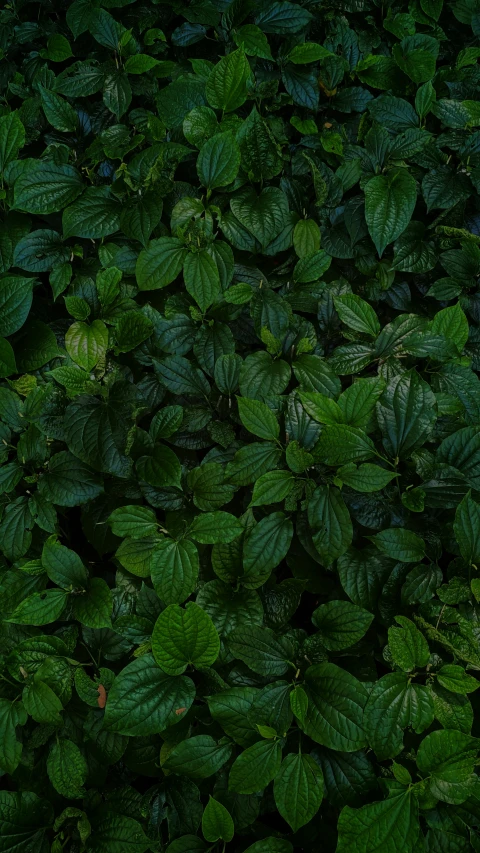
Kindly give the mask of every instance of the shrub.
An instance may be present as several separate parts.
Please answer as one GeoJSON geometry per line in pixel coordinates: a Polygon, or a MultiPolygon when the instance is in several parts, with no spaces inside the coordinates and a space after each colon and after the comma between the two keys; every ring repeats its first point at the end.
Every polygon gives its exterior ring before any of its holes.
{"type": "Polygon", "coordinates": [[[7,4],[1,13],[0,153],[2,224],[0,240],[0,504],[2,647],[0,662],[0,853],[200,853],[207,852],[291,853],[292,848],[342,853],[463,853],[480,848],[478,705],[480,564],[480,311],[477,282],[480,271],[480,68],[480,6],[478,0],[413,0],[407,3],[221,0],[53,2],[7,4]]]}

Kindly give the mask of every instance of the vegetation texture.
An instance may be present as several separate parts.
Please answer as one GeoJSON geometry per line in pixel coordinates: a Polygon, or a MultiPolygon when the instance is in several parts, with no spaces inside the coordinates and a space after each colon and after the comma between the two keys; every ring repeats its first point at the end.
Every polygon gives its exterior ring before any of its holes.
{"type": "Polygon", "coordinates": [[[480,270],[480,0],[336,1],[120,0],[13,0],[0,11],[0,379],[0,632],[0,853],[224,853],[292,853],[293,849],[339,853],[466,853],[480,850],[480,679],[480,298],[477,288],[480,270]]]}

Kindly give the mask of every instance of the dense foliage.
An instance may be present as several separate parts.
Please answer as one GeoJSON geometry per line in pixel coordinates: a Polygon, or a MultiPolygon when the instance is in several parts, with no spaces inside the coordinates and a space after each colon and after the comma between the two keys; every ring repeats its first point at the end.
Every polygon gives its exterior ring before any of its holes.
{"type": "Polygon", "coordinates": [[[480,596],[480,271],[480,0],[335,1],[243,0],[88,0],[11,1],[0,14],[0,206],[0,537],[1,557],[0,756],[0,853],[201,853],[206,852],[292,853],[293,848],[331,853],[461,853],[480,850],[479,712],[480,596]]]}

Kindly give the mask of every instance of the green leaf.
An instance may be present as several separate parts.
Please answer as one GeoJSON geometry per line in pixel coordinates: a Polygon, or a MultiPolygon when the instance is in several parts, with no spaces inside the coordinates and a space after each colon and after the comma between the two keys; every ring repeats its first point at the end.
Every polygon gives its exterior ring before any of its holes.
{"type": "Polygon", "coordinates": [[[116,552],[115,556],[123,567],[129,572],[139,577],[146,577],[150,576],[152,557],[159,542],[158,536],[149,536],[139,539],[129,538],[125,539],[116,552]]]}
{"type": "Polygon", "coordinates": [[[426,441],[434,426],[436,419],[436,399],[429,385],[420,377],[416,371],[412,370],[393,378],[387,385],[377,404],[377,417],[383,436],[383,443],[388,454],[393,457],[408,457],[414,449],[420,446],[426,441]]]}
{"type": "Polygon", "coordinates": [[[389,853],[395,853],[400,849],[406,853],[415,853],[419,849],[418,843],[422,844],[417,801],[412,791],[402,791],[380,802],[372,803],[355,810],[347,806],[341,812],[338,823],[339,840],[336,853],[347,853],[353,849],[358,853],[372,853],[376,849],[389,853]]]}
{"type": "Polygon", "coordinates": [[[266,676],[277,677],[282,675],[288,671],[293,654],[293,648],[287,638],[277,637],[271,629],[253,625],[246,627],[239,627],[229,633],[227,641],[229,647],[234,655],[241,660],[253,671],[266,676]]]}
{"type": "Polygon", "coordinates": [[[455,344],[459,353],[461,354],[468,339],[469,331],[468,322],[466,316],[461,307],[460,302],[455,305],[444,309],[436,314],[433,320],[432,327],[432,333],[442,335],[455,344]]]}
{"type": "Polygon", "coordinates": [[[187,478],[188,486],[193,492],[193,498],[196,508],[206,511],[213,510],[229,502],[232,498],[235,491],[235,487],[224,482],[224,472],[222,466],[217,463],[213,462],[211,463],[206,463],[190,471],[187,478]]]}
{"type": "Polygon", "coordinates": [[[188,598],[196,588],[199,570],[199,559],[198,552],[194,544],[188,540],[175,542],[165,539],[159,542],[152,555],[150,562],[151,576],[154,587],[160,599],[167,604],[180,604],[188,598]]]}
{"type": "Polygon", "coordinates": [[[293,236],[293,241],[296,254],[300,258],[304,258],[318,251],[320,247],[320,238],[321,240],[320,230],[316,222],[312,219],[302,219],[295,226],[293,236]]]}
{"type": "Polygon", "coordinates": [[[148,72],[158,64],[158,60],[146,54],[139,53],[128,57],[125,63],[125,71],[129,74],[135,74],[133,75],[142,74],[148,72]]]}
{"type": "Polygon", "coordinates": [[[314,42],[304,42],[306,43],[296,45],[288,54],[288,61],[297,64],[307,64],[312,62],[316,62],[332,55],[331,52],[321,45],[314,42]]]}
{"type": "Polygon", "coordinates": [[[183,121],[183,132],[188,142],[196,147],[201,148],[203,144],[207,140],[217,132],[219,128],[216,116],[213,110],[205,106],[197,106],[187,113],[183,121]]]}
{"type": "Polygon", "coordinates": [[[388,557],[391,557],[401,562],[418,562],[422,560],[425,552],[425,548],[423,540],[417,535],[411,531],[400,528],[388,528],[373,536],[369,537],[382,554],[388,557]]]}
{"type": "Polygon", "coordinates": [[[394,661],[400,668],[406,672],[410,672],[419,668],[424,668],[427,664],[429,660],[430,654],[429,646],[423,635],[411,620],[403,616],[396,616],[395,620],[400,627],[390,627],[388,631],[388,643],[390,651],[394,661]]]}
{"type": "Polygon", "coordinates": [[[308,518],[312,531],[312,540],[319,555],[322,564],[328,566],[345,552],[351,543],[353,534],[352,524],[349,512],[339,490],[329,486],[319,486],[313,494],[308,506],[308,518]]]}
{"type": "Polygon", "coordinates": [[[129,853],[146,853],[151,846],[151,842],[144,832],[140,823],[133,818],[120,814],[113,814],[102,819],[96,826],[92,842],[88,842],[87,853],[110,853],[110,851],[125,851],[129,853]]]}
{"type": "Polygon", "coordinates": [[[202,816],[202,832],[206,841],[213,843],[219,840],[229,843],[233,838],[234,834],[234,824],[231,816],[227,809],[211,795],[202,816]]]}
{"type": "Polygon", "coordinates": [[[311,13],[296,3],[292,3],[287,0],[280,0],[280,2],[275,2],[261,10],[257,15],[255,20],[258,26],[265,32],[269,33],[290,34],[298,32],[306,27],[310,21],[312,17],[311,13]]]}
{"type": "MultiPolygon", "coordinates": [[[[261,116],[254,106],[251,113],[238,130],[236,137],[241,152],[242,166],[248,173],[250,180],[257,181],[268,180],[276,176],[281,171],[283,163],[279,144],[266,121],[261,116]]],[[[260,40],[267,41],[264,35],[259,31],[260,40]]],[[[242,30],[249,29],[247,24],[242,30]]],[[[262,50],[259,46],[256,50],[262,50]]]]}
{"type": "MultiPolygon", "coordinates": [[[[427,210],[438,209],[447,209],[466,199],[470,193],[470,189],[465,180],[465,176],[454,172],[446,166],[439,166],[438,168],[432,169],[425,174],[422,183],[422,193],[427,206],[427,210]]],[[[462,127],[466,123],[468,114],[465,110],[462,115],[462,127]]]]}
{"type": "Polygon", "coordinates": [[[58,33],[54,33],[48,38],[47,46],[48,58],[54,62],[63,62],[73,55],[70,44],[66,37],[58,33]]]}
{"type": "Polygon", "coordinates": [[[131,415],[131,407],[127,401],[124,405],[121,400],[121,390],[125,392],[125,386],[120,385],[117,389],[117,393],[112,392],[108,401],[102,401],[90,396],[80,397],[70,404],[65,413],[65,433],[69,448],[76,456],[96,470],[114,474],[119,477],[127,478],[133,465],[125,453],[128,436],[128,420],[131,415]]]}
{"type": "Polygon", "coordinates": [[[158,525],[154,511],[147,507],[130,505],[128,506],[120,507],[111,513],[108,520],[114,535],[120,537],[128,536],[135,539],[153,535],[157,532],[158,525]]]}
{"type": "Polygon", "coordinates": [[[362,795],[368,795],[371,790],[376,788],[377,782],[372,766],[363,750],[355,753],[344,753],[323,749],[316,748],[314,755],[322,770],[324,778],[325,797],[336,807],[341,808],[347,803],[358,804],[362,795]]]}
{"type": "Polygon", "coordinates": [[[362,638],[370,626],[374,616],[356,605],[346,601],[330,601],[316,609],[312,616],[313,624],[319,629],[322,643],[329,650],[341,650],[352,646],[362,638]]]}
{"type": "Polygon", "coordinates": [[[313,391],[299,391],[298,394],[303,406],[305,410],[312,418],[320,423],[330,424],[331,425],[341,423],[343,419],[342,412],[337,402],[329,397],[313,391]]]}
{"type": "Polygon", "coordinates": [[[348,295],[334,297],[334,304],[340,319],[350,328],[373,337],[377,336],[380,330],[380,324],[373,308],[364,300],[354,294],[346,294],[348,295]]]}
{"type": "Polygon", "coordinates": [[[47,471],[42,475],[39,485],[40,494],[45,498],[55,504],[66,507],[80,505],[99,496],[103,490],[102,479],[89,467],[69,453],[63,451],[54,455],[50,460],[47,471]]]}
{"type": "Polygon", "coordinates": [[[427,35],[417,34],[403,38],[401,42],[395,45],[392,52],[396,62],[402,71],[409,76],[414,83],[424,83],[430,80],[435,74],[436,60],[439,49],[439,42],[434,38],[427,35]]]}
{"type": "Polygon", "coordinates": [[[125,113],[129,106],[132,98],[132,90],[127,75],[118,71],[105,77],[103,93],[103,101],[108,110],[113,113],[118,120],[125,113]]]}
{"type": "Polygon", "coordinates": [[[445,664],[437,671],[437,679],[439,684],[447,690],[457,694],[466,694],[475,691],[480,686],[480,682],[472,676],[467,673],[462,667],[454,664],[445,664]]]}
{"type": "Polygon", "coordinates": [[[183,271],[186,289],[195,301],[203,313],[215,302],[220,292],[220,278],[218,269],[215,260],[211,255],[208,250],[202,250],[201,252],[188,254],[185,260],[183,271]]]}
{"type": "Polygon", "coordinates": [[[162,214],[163,206],[163,201],[157,197],[153,190],[146,193],[138,198],[135,203],[130,205],[122,210],[120,214],[120,228],[127,236],[142,243],[142,247],[146,247],[150,238],[152,232],[159,222],[162,214]]]}
{"type": "Polygon", "coordinates": [[[412,216],[416,202],[416,182],[406,169],[394,168],[385,175],[380,175],[373,178],[368,182],[365,188],[365,215],[369,231],[378,253],[381,257],[386,247],[404,232],[412,216]]]}
{"type": "Polygon", "coordinates": [[[276,740],[263,740],[244,750],[235,760],[230,770],[228,783],[229,790],[241,794],[252,794],[263,789],[278,775],[281,766],[282,752],[280,743],[276,740]]]}
{"type": "Polygon", "coordinates": [[[193,779],[204,779],[216,774],[229,758],[232,750],[232,745],[228,743],[218,743],[209,735],[199,735],[187,740],[183,740],[172,749],[163,765],[165,769],[180,775],[185,775],[193,779]]]}
{"type": "Polygon", "coordinates": [[[211,72],[206,85],[206,96],[211,107],[228,112],[235,110],[245,102],[247,93],[247,82],[250,76],[250,67],[242,47],[225,56],[216,64],[211,72]]]}
{"type": "Polygon", "coordinates": [[[316,742],[332,749],[350,753],[362,748],[366,743],[366,737],[363,728],[363,710],[369,695],[364,686],[348,672],[332,663],[320,663],[309,667],[306,672],[304,688],[308,699],[308,707],[304,722],[299,721],[302,728],[309,737],[316,742]]]}
{"type": "Polygon", "coordinates": [[[286,839],[273,837],[267,837],[260,840],[248,847],[245,853],[292,853],[293,848],[290,842],[286,839]]]}
{"type": "Polygon", "coordinates": [[[76,744],[69,740],[61,738],[52,744],[47,761],[47,770],[49,778],[53,786],[61,795],[70,799],[82,798],[85,794],[84,784],[87,778],[88,768],[86,760],[76,744]]]}
{"type": "Polygon", "coordinates": [[[177,278],[183,266],[187,251],[179,239],[172,237],[163,237],[150,241],[148,247],[142,250],[137,259],[135,271],[139,290],[155,290],[165,287],[177,278]]]}
{"type": "Polygon", "coordinates": [[[208,697],[207,701],[212,718],[221,725],[225,733],[241,746],[246,747],[251,745],[258,740],[258,732],[251,720],[249,714],[257,692],[256,688],[248,687],[235,687],[223,690],[208,697]]]}
{"type": "Polygon", "coordinates": [[[26,499],[20,497],[10,502],[5,509],[0,525],[0,540],[2,543],[2,551],[12,561],[18,559],[24,555],[30,546],[32,537],[31,531],[34,520],[28,503],[26,499]]]}
{"type": "Polygon", "coordinates": [[[418,127],[419,123],[418,118],[411,104],[403,98],[396,97],[389,95],[382,95],[369,103],[369,112],[372,114],[376,121],[386,128],[399,132],[418,127]]]}
{"type": "Polygon", "coordinates": [[[140,457],[136,463],[136,470],[140,480],[159,488],[170,486],[175,486],[180,488],[181,472],[181,466],[177,456],[172,450],[164,445],[156,445],[153,449],[151,455],[140,457]]]}
{"type": "Polygon", "coordinates": [[[478,740],[458,731],[440,730],[431,733],[422,740],[417,753],[417,763],[419,770],[429,776],[429,788],[432,795],[441,801],[455,805],[461,804],[467,800],[476,784],[477,777],[474,771],[478,753],[478,740]]]}
{"type": "Polygon", "coordinates": [[[125,352],[129,352],[137,347],[150,337],[153,331],[153,322],[140,311],[132,311],[121,316],[115,326],[116,347],[115,348],[116,353],[125,352]]]}
{"type": "Polygon", "coordinates": [[[298,685],[290,694],[290,704],[292,711],[299,721],[302,726],[304,725],[306,713],[308,708],[308,697],[303,687],[298,685]]]}
{"type": "Polygon", "coordinates": [[[39,678],[28,682],[25,686],[22,693],[22,701],[26,711],[35,721],[41,724],[45,723],[47,724],[62,725],[63,721],[59,713],[63,709],[61,701],[51,687],[39,678]]]}
{"type": "Polygon", "coordinates": [[[196,516],[189,529],[189,537],[202,544],[229,543],[237,537],[243,532],[243,528],[239,520],[229,513],[220,511],[206,513],[196,516]]]}
{"type": "Polygon", "coordinates": [[[465,477],[468,483],[475,487],[477,483],[477,478],[480,473],[480,429],[477,427],[465,427],[456,431],[442,441],[438,449],[438,458],[440,462],[445,462],[459,470],[465,477]]]}
{"type": "Polygon", "coordinates": [[[183,408],[177,405],[163,407],[153,418],[150,426],[149,433],[154,441],[164,438],[168,438],[176,432],[181,425],[183,418],[183,408]]]}
{"type": "Polygon", "coordinates": [[[80,322],[73,323],[68,330],[65,336],[65,345],[68,353],[74,362],[87,371],[91,371],[101,360],[105,358],[108,346],[108,330],[102,320],[94,320],[90,325],[80,322]]]}
{"type": "Polygon", "coordinates": [[[290,754],[284,758],[278,774],[275,779],[274,788],[275,803],[281,815],[295,832],[310,821],[318,811],[323,797],[323,778],[320,768],[310,755],[290,754]]]}
{"type": "Polygon", "coordinates": [[[44,545],[42,553],[42,565],[48,576],[51,581],[66,590],[73,587],[84,588],[87,582],[88,574],[80,558],[75,552],[59,543],[56,535],[49,537],[44,545]]]}
{"type": "Polygon", "coordinates": [[[0,378],[6,378],[17,372],[15,357],[13,349],[8,341],[0,337],[0,378]]]}
{"type": "MultiPolygon", "coordinates": [[[[4,276],[0,281],[0,334],[4,336],[8,336],[12,334],[22,327],[27,318],[31,307],[33,287],[36,280],[30,277],[15,276],[4,276]]],[[[12,358],[7,353],[6,358],[12,358]]]]}
{"type": "Polygon", "coordinates": [[[15,160],[19,150],[24,146],[25,140],[25,129],[16,110],[0,116],[0,172],[4,172],[5,168],[11,161],[15,160]]]}
{"type": "Polygon", "coordinates": [[[390,472],[376,465],[368,463],[364,463],[357,468],[353,462],[338,469],[337,473],[337,477],[342,483],[359,492],[364,493],[369,493],[378,491],[384,488],[398,475],[394,472],[390,472]]]}
{"type": "Polygon", "coordinates": [[[165,357],[162,362],[155,361],[155,370],[157,375],[164,386],[173,393],[178,394],[191,394],[196,396],[208,394],[210,387],[203,373],[192,365],[188,360],[180,356],[165,357]]]}
{"type": "Polygon", "coordinates": [[[220,647],[219,637],[211,618],[195,602],[188,602],[184,609],[176,604],[169,605],[159,616],[154,627],[152,637],[152,650],[156,661],[163,671],[169,675],[181,675],[190,663],[198,668],[209,666],[214,663],[218,656],[220,647]]]}
{"type": "Polygon", "coordinates": [[[27,721],[27,714],[21,702],[12,702],[7,699],[0,699],[0,767],[3,772],[11,775],[19,765],[22,753],[22,743],[17,740],[16,733],[16,727],[25,725],[27,721]]]}
{"type": "Polygon", "coordinates": [[[406,673],[393,672],[386,675],[376,682],[370,694],[365,707],[363,722],[368,741],[379,760],[396,757],[403,749],[403,730],[410,726],[415,732],[420,733],[429,727],[433,721],[433,703],[431,695],[423,685],[411,683],[406,673]]]}
{"type": "Polygon", "coordinates": [[[331,262],[331,256],[327,254],[324,250],[321,249],[301,258],[297,263],[294,269],[293,276],[295,281],[299,283],[307,283],[315,281],[322,277],[325,272],[329,269],[331,262]]]}
{"type": "Polygon", "coordinates": [[[43,843],[45,831],[53,825],[54,816],[52,806],[48,800],[39,798],[34,792],[11,792],[3,789],[0,793],[0,825],[1,847],[2,853],[17,853],[15,851],[40,849],[44,847],[43,843]]]}
{"type": "Polygon", "coordinates": [[[456,510],[454,524],[454,532],[461,554],[465,561],[471,565],[476,565],[480,560],[480,505],[473,500],[471,496],[471,492],[468,493],[459,504],[456,510]]]}
{"type": "Polygon", "coordinates": [[[237,397],[239,413],[242,422],[244,426],[248,431],[261,438],[268,440],[274,440],[279,438],[279,426],[278,421],[274,414],[268,406],[262,402],[257,400],[252,400],[247,398],[237,397]]]}
{"type": "Polygon", "coordinates": [[[272,471],[266,473],[258,478],[254,485],[250,506],[258,506],[278,503],[285,499],[294,487],[295,481],[291,471],[272,471]]]}
{"type": "Polygon", "coordinates": [[[63,234],[65,238],[74,236],[89,239],[99,239],[114,233],[120,229],[120,211],[118,202],[111,194],[108,187],[89,187],[83,193],[71,206],[64,208],[62,219],[63,234]]]}
{"type": "Polygon", "coordinates": [[[75,599],[73,606],[73,612],[75,617],[81,624],[93,629],[107,628],[111,627],[112,603],[112,594],[105,580],[99,577],[94,577],[89,582],[86,590],[82,595],[75,599]]]}
{"type": "Polygon", "coordinates": [[[28,372],[36,370],[43,366],[50,361],[60,355],[60,353],[55,335],[48,325],[36,319],[28,319],[20,334],[16,340],[16,357],[18,370],[22,372],[28,372]]]}
{"type": "Polygon", "coordinates": [[[340,465],[350,462],[360,462],[370,458],[376,453],[373,443],[363,430],[355,427],[344,425],[326,425],[323,429],[315,449],[315,455],[322,463],[333,466],[340,465]]]}
{"type": "Polygon", "coordinates": [[[67,600],[67,595],[65,591],[58,589],[48,589],[48,590],[34,593],[22,601],[15,609],[8,620],[14,624],[35,625],[39,626],[53,623],[59,618],[65,607],[67,600]]]}
{"type": "Polygon", "coordinates": [[[105,712],[105,727],[111,731],[130,736],[145,736],[158,733],[179,722],[192,704],[195,697],[195,688],[192,681],[186,677],[169,677],[156,664],[152,654],[146,654],[129,663],[116,678],[109,692],[105,712]]]}
{"type": "Polygon", "coordinates": [[[245,537],[243,551],[243,569],[244,573],[243,582],[246,587],[254,589],[262,585],[268,578],[273,570],[286,556],[289,550],[293,535],[293,526],[291,520],[281,512],[274,512],[262,519],[245,537]]]}
{"type": "Polygon", "coordinates": [[[253,187],[246,187],[231,197],[230,205],[232,212],[239,221],[260,243],[262,247],[266,247],[280,232],[286,224],[289,211],[287,197],[281,190],[275,187],[268,187],[262,190],[258,197],[253,187]]]}
{"type": "Polygon", "coordinates": [[[217,133],[206,141],[201,147],[197,161],[197,173],[202,184],[209,190],[226,186],[235,180],[240,166],[240,150],[231,132],[217,133]]]}
{"type": "Polygon", "coordinates": [[[23,170],[15,182],[14,189],[15,208],[31,213],[44,215],[57,212],[73,202],[80,194],[84,188],[80,173],[73,167],[69,165],[58,165],[45,161],[37,161],[23,170]]]}
{"type": "Polygon", "coordinates": [[[419,116],[423,118],[429,113],[436,99],[436,92],[430,80],[417,89],[417,92],[415,96],[415,108],[419,116]]]}
{"type": "Polygon", "coordinates": [[[246,54],[256,56],[266,59],[271,59],[271,53],[267,38],[261,30],[254,24],[245,24],[236,31],[234,30],[232,34],[235,42],[239,47],[243,47],[246,54]]]}
{"type": "Polygon", "coordinates": [[[41,85],[38,86],[43,108],[47,121],[57,130],[63,132],[74,132],[77,124],[77,114],[73,108],[69,103],[54,92],[50,91],[41,85]]]}

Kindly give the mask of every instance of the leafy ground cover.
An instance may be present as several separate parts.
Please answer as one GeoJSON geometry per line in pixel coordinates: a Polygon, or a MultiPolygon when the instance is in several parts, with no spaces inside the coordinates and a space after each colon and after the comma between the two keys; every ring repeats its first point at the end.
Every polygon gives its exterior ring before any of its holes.
{"type": "Polygon", "coordinates": [[[0,853],[224,853],[293,853],[466,853],[480,850],[479,712],[480,570],[480,204],[480,0],[326,1],[252,0],[11,2],[0,11],[0,551],[0,853]]]}

